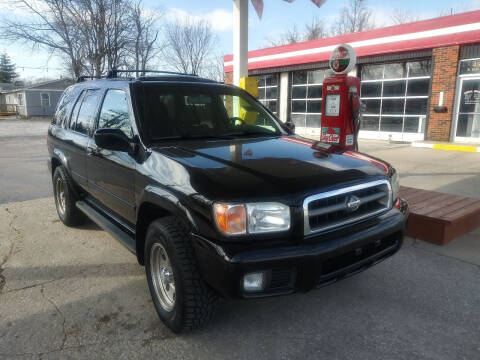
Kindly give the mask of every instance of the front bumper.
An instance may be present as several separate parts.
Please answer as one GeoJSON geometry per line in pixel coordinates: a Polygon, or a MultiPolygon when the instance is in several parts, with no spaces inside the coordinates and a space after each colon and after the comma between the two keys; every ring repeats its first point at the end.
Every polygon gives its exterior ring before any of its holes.
{"type": "Polygon", "coordinates": [[[198,235],[192,234],[200,270],[204,280],[226,297],[235,298],[260,297],[287,294],[299,291],[307,291],[315,287],[327,285],[343,278],[356,274],[394,254],[399,250],[402,244],[408,213],[408,204],[402,200],[398,209],[393,209],[378,217],[375,225],[367,228],[353,225],[348,233],[322,241],[322,235],[299,244],[281,247],[239,252],[233,255],[227,255],[222,247],[198,235]],[[263,271],[266,276],[267,286],[263,291],[255,293],[245,293],[242,286],[244,273],[263,271]]]}

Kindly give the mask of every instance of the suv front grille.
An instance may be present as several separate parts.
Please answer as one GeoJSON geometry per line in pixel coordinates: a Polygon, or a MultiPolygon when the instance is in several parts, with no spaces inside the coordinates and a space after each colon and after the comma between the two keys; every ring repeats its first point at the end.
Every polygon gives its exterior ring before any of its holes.
{"type": "Polygon", "coordinates": [[[391,208],[391,187],[388,180],[379,180],[331,191],[307,197],[304,201],[304,235],[312,233],[334,229],[350,223],[368,218],[381,213],[391,208]]]}

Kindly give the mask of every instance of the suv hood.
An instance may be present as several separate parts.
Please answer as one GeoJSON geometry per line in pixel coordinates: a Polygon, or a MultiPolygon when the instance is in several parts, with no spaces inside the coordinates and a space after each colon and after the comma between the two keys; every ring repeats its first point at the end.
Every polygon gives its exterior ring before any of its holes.
{"type": "Polygon", "coordinates": [[[377,167],[370,162],[361,159],[362,155],[353,151],[339,152],[334,146],[318,143],[321,147],[315,146],[316,142],[293,136],[284,137],[240,138],[230,140],[188,140],[174,145],[168,144],[164,147],[157,146],[152,154],[158,167],[157,171],[163,174],[168,167],[170,181],[174,177],[176,184],[183,184],[184,191],[201,194],[211,200],[242,200],[256,198],[273,199],[297,193],[301,196],[340,187],[338,184],[367,181],[374,178],[385,178],[390,165],[377,161],[377,167]],[[169,159],[164,161],[156,157],[161,154],[169,159]],[[176,169],[177,165],[182,165],[183,169],[176,169]]]}

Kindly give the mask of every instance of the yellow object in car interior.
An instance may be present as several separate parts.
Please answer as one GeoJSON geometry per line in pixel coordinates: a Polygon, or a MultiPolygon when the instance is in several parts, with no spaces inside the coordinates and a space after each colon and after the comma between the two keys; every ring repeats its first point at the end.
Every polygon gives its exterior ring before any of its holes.
{"type": "Polygon", "coordinates": [[[258,113],[257,111],[250,111],[250,107],[248,103],[243,99],[240,99],[239,105],[240,107],[239,112],[239,116],[243,121],[246,125],[251,125],[255,124],[258,113]]]}

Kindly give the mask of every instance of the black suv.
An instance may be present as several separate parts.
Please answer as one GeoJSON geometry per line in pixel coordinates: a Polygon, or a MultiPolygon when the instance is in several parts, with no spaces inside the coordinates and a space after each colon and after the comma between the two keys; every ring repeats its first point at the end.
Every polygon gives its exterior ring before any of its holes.
{"type": "Polygon", "coordinates": [[[166,325],[176,332],[202,326],[210,319],[219,297],[236,298],[252,298],[306,291],[357,273],[394,254],[401,247],[408,211],[407,204],[398,197],[398,177],[396,171],[385,162],[354,151],[345,151],[333,145],[305,139],[295,135],[292,123],[284,124],[257,100],[242,89],[193,76],[178,74],[160,74],[155,76],[117,77],[80,82],[66,89],[60,101],[48,132],[49,167],[52,175],[55,203],[61,221],[68,226],[79,225],[88,217],[110,233],[136,255],[140,264],[145,265],[148,284],[157,312],[166,325]]]}

